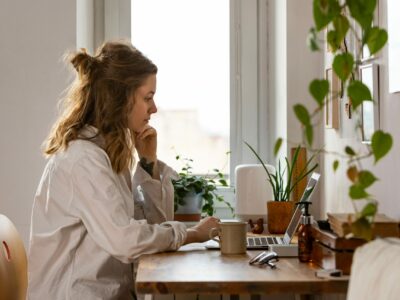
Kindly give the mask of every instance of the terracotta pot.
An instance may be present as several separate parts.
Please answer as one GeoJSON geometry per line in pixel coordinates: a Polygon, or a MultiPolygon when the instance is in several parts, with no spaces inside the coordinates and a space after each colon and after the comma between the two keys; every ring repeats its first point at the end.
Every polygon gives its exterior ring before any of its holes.
{"type": "Polygon", "coordinates": [[[197,214],[176,214],[174,215],[174,219],[175,221],[186,222],[195,222],[200,221],[201,217],[201,214],[199,213],[197,214]]]}
{"type": "Polygon", "coordinates": [[[285,233],[285,232],[293,214],[293,210],[295,205],[293,201],[268,201],[267,204],[268,229],[269,233],[276,234],[281,234],[285,233]]]}

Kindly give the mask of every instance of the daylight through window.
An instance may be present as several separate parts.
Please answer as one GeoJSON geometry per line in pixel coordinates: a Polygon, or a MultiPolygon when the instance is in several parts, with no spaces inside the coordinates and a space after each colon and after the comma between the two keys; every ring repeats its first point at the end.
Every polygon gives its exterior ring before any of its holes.
{"type": "Polygon", "coordinates": [[[158,157],[179,171],[181,164],[174,159],[176,155],[193,159],[195,173],[206,174],[216,168],[221,169],[225,173],[229,173],[229,158],[226,154],[229,150],[229,9],[229,0],[132,0],[132,43],[147,56],[158,66],[157,89],[155,100],[158,110],[149,123],[158,130],[158,157]]]}

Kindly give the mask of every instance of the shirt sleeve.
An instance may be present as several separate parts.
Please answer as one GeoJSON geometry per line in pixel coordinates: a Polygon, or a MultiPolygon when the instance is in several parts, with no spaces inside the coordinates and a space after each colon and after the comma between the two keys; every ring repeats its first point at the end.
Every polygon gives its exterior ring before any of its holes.
{"type": "Polygon", "coordinates": [[[178,175],[173,169],[161,161],[157,161],[160,174],[160,180],[153,179],[138,163],[138,165],[135,171],[132,182],[132,190],[134,194],[136,208],[135,211],[135,217],[140,219],[140,216],[136,214],[136,211],[143,214],[142,218],[144,218],[151,224],[159,224],[168,221],[172,221],[174,217],[174,190],[171,179],[176,179],[178,175]]]}
{"type": "Polygon", "coordinates": [[[129,263],[140,255],[178,249],[184,242],[186,238],[186,228],[184,224],[177,222],[169,222],[161,224],[150,224],[145,220],[135,220],[128,212],[127,202],[132,200],[132,194],[128,187],[124,188],[121,183],[122,181],[117,174],[113,172],[110,162],[105,152],[96,149],[90,151],[72,167],[71,176],[73,190],[71,202],[71,211],[81,219],[91,237],[98,245],[122,262],[129,263]]]}

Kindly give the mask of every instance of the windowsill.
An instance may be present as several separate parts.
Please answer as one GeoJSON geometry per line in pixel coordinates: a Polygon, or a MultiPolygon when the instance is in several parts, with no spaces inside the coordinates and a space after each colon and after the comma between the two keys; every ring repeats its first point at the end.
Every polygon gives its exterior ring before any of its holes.
{"type": "MultiPolygon", "coordinates": [[[[218,194],[222,195],[223,196],[225,201],[229,203],[234,209],[236,204],[235,197],[235,191],[234,187],[225,187],[221,186],[223,187],[218,187],[217,190],[218,194]]],[[[224,203],[217,201],[215,203],[215,208],[227,208],[227,207],[224,203]]]]}

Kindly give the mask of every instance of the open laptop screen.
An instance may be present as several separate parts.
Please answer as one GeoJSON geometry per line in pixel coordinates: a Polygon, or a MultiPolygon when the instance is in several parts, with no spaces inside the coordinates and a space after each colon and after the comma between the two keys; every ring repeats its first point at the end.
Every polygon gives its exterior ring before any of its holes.
{"type": "MultiPolygon", "coordinates": [[[[297,206],[290,222],[284,236],[284,244],[289,244],[296,230],[296,229],[299,224],[302,213],[302,207],[298,206],[297,206]]],[[[300,200],[301,202],[306,201],[312,202],[311,201],[311,196],[318,181],[320,176],[320,174],[314,172],[311,176],[300,200]]]]}

